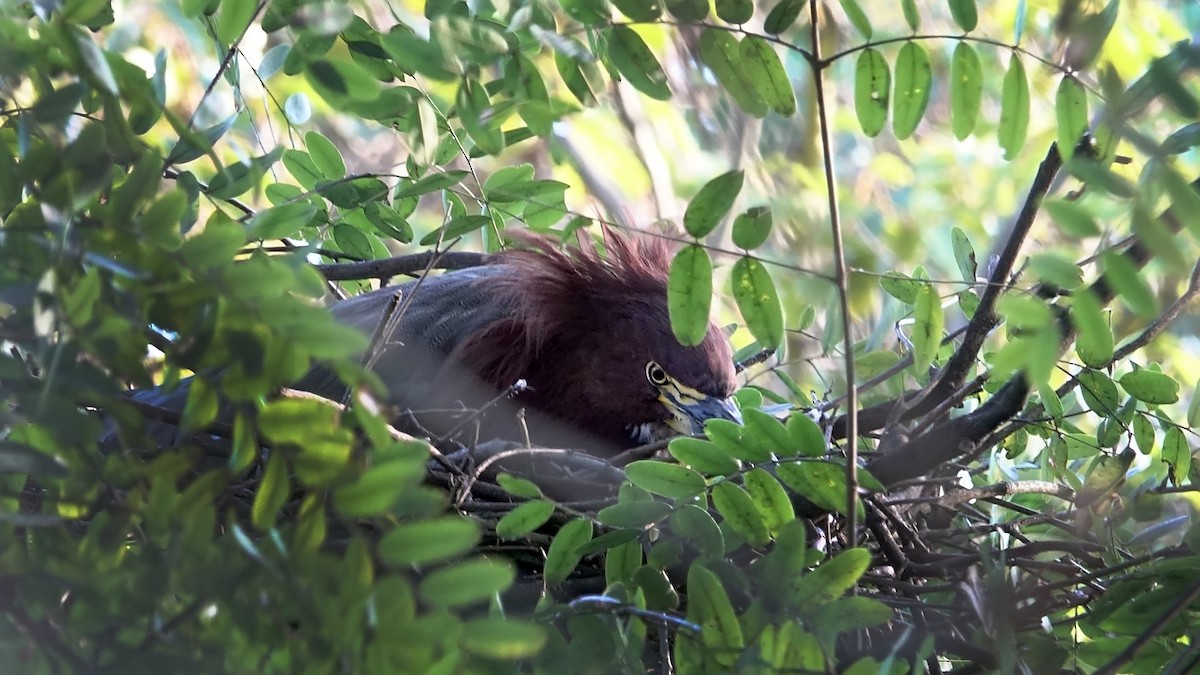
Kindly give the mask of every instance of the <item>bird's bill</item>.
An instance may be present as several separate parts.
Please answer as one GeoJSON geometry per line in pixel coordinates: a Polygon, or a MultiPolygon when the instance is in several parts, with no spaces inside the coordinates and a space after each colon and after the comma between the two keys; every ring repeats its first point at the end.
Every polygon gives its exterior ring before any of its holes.
{"type": "Polygon", "coordinates": [[[666,424],[681,435],[697,435],[703,433],[705,422],[710,419],[723,419],[741,423],[742,417],[732,398],[717,398],[693,391],[679,391],[678,398],[662,397],[662,401],[672,413],[666,424]]]}

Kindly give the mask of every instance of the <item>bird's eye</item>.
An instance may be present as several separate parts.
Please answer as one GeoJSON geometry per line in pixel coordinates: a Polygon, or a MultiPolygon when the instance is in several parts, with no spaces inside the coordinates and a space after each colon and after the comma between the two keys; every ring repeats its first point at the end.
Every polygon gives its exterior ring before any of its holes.
{"type": "Polygon", "coordinates": [[[646,367],[646,375],[649,382],[656,386],[664,386],[668,381],[668,377],[663,368],[653,361],[649,361],[646,367]]]}

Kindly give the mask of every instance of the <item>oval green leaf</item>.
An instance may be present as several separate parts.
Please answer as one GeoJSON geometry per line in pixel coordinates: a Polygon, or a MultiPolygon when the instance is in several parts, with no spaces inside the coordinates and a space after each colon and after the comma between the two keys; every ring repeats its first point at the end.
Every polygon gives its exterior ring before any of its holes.
{"type": "Polygon", "coordinates": [[[1166,373],[1145,369],[1137,369],[1122,376],[1119,380],[1122,387],[1133,397],[1145,403],[1153,405],[1165,405],[1178,402],[1180,384],[1166,373]]]}
{"type": "Polygon", "coordinates": [[[1070,159],[1076,147],[1088,129],[1088,109],[1086,92],[1081,83],[1072,76],[1067,75],[1060,81],[1056,96],[1056,113],[1058,146],[1064,160],[1070,159]]]}
{"type": "Polygon", "coordinates": [[[738,46],[745,75],[758,93],[760,98],[775,112],[785,117],[791,116],[796,112],[797,106],[793,88],[781,61],[773,46],[762,38],[751,35],[743,39],[738,46]]]}
{"type": "Polygon", "coordinates": [[[757,206],[750,208],[735,218],[731,235],[733,243],[740,248],[747,250],[751,250],[763,244],[769,236],[773,223],[773,217],[769,206],[757,206]]]}
{"type": "Polygon", "coordinates": [[[682,499],[692,497],[704,491],[707,484],[703,476],[695,470],[682,466],[654,460],[642,460],[631,463],[625,467],[626,477],[633,484],[655,494],[674,499],[682,499]]]}
{"type": "Polygon", "coordinates": [[[897,139],[904,140],[911,136],[924,115],[929,99],[932,82],[932,68],[928,55],[923,46],[915,42],[907,42],[901,48],[897,58],[895,70],[895,85],[893,117],[893,130],[897,139]]]}
{"type": "Polygon", "coordinates": [[[636,89],[656,100],[670,100],[671,90],[665,74],[656,57],[638,33],[626,26],[618,26],[611,27],[608,48],[608,55],[618,72],[636,89]]]}
{"type": "Polygon", "coordinates": [[[700,59],[711,69],[717,80],[742,110],[755,117],[762,118],[767,114],[769,108],[756,87],[748,78],[739,43],[733,35],[727,31],[715,28],[706,28],[699,38],[700,59]]]}
{"type": "Polygon", "coordinates": [[[1076,328],[1076,351],[1086,366],[1099,369],[1107,367],[1112,360],[1114,351],[1114,342],[1111,328],[1105,319],[1100,301],[1088,290],[1080,290],[1072,295],[1071,319],[1076,328]]]}
{"type": "Polygon", "coordinates": [[[735,263],[731,272],[731,281],[733,293],[736,303],[751,333],[764,348],[775,348],[782,344],[784,335],[784,327],[782,307],[773,282],[765,267],[760,261],[744,256],[735,263]]]}
{"type": "Polygon", "coordinates": [[[729,211],[741,190],[744,179],[743,170],[733,170],[709,180],[698,192],[688,205],[683,218],[684,229],[697,240],[711,233],[729,211]]]}
{"type": "Polygon", "coordinates": [[[955,49],[952,60],[951,84],[951,118],[953,131],[957,139],[963,140],[969,136],[975,128],[981,104],[983,87],[982,63],[975,49],[965,42],[959,42],[955,49]]]}
{"type": "Polygon", "coordinates": [[[425,521],[397,525],[378,542],[378,554],[384,562],[394,565],[420,565],[452,558],[471,550],[480,540],[480,532],[476,523],[463,517],[447,516],[425,521]]]}
{"type": "Polygon", "coordinates": [[[739,25],[745,23],[752,17],[754,8],[753,0],[715,0],[715,7],[717,16],[721,19],[731,24],[739,25]]]}
{"type": "Polygon", "coordinates": [[[881,132],[886,123],[891,85],[889,68],[882,54],[873,47],[861,51],[856,63],[855,98],[855,109],[858,120],[866,136],[875,137],[881,132]]]}
{"type": "Polygon", "coordinates": [[[944,315],[941,305],[940,298],[932,285],[923,285],[918,292],[914,309],[914,324],[911,337],[913,345],[913,370],[917,373],[924,373],[932,363],[940,346],[944,324],[944,315]]]}
{"type": "Polygon", "coordinates": [[[841,7],[850,21],[865,39],[869,40],[872,36],[872,27],[866,14],[856,0],[840,0],[841,7]]]}
{"type": "Polygon", "coordinates": [[[754,547],[764,546],[771,538],[766,525],[754,502],[745,490],[734,484],[726,481],[717,484],[712,490],[712,500],[716,509],[725,520],[726,524],[748,544],[754,547]]]}
{"type": "Polygon", "coordinates": [[[1023,65],[1018,55],[1014,53],[1010,58],[1009,66],[1003,80],[1000,119],[997,131],[998,144],[1004,151],[1006,159],[1011,161],[1015,158],[1024,145],[1029,122],[1030,106],[1029,86],[1023,65]]]}
{"type": "Polygon", "coordinates": [[[547,584],[556,585],[566,580],[582,558],[579,549],[590,541],[593,535],[592,521],[585,519],[576,519],[563,526],[552,540],[546,556],[544,568],[544,578],[547,584]]]}
{"type": "Polygon", "coordinates": [[[965,32],[970,32],[977,26],[978,16],[975,0],[949,0],[949,5],[952,17],[957,25],[965,32]]]}
{"type": "Polygon", "coordinates": [[[671,264],[668,281],[668,306],[672,330],[677,340],[686,347],[700,344],[707,332],[712,295],[712,265],[706,251],[696,243],[685,247],[678,252],[671,264]]]}
{"type": "Polygon", "coordinates": [[[499,520],[496,525],[496,535],[503,539],[515,539],[523,536],[535,530],[545,524],[554,512],[554,504],[545,500],[537,499],[519,505],[499,520]]]}
{"type": "Polygon", "coordinates": [[[424,602],[437,607],[455,607],[485,601],[508,588],[515,577],[515,569],[509,561],[492,560],[485,558],[477,558],[436,570],[423,579],[418,588],[418,594],[424,602]]]}

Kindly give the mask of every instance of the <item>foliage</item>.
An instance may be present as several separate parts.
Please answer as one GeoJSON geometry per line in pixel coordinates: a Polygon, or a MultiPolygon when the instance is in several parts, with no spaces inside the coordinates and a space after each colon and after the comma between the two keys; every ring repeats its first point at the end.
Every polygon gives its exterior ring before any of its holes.
{"type": "Polygon", "coordinates": [[[1163,41],[1156,30],[1198,17],[1173,3],[1046,3],[901,2],[877,14],[853,0],[811,6],[802,0],[399,2],[9,2],[0,22],[0,415],[0,648],[27,671],[607,672],[673,668],[683,672],[897,672],[965,663],[996,671],[1181,672],[1197,660],[1200,527],[1194,526],[1198,358],[1188,306],[1200,285],[1196,249],[1197,48],[1163,41]],[[369,339],[335,323],[315,299],[365,288],[371,279],[427,269],[402,254],[500,248],[510,227],[584,236],[597,221],[644,230],[655,216],[679,220],[678,241],[668,295],[676,337],[689,344],[702,338],[716,287],[733,298],[748,384],[737,396],[745,424],[711,420],[705,435],[630,454],[618,493],[583,502],[522,476],[489,478],[390,426],[359,358],[369,339]],[[317,361],[356,387],[348,402],[329,401],[287,390],[317,361]],[[175,386],[193,375],[175,411],[126,398],[128,387],[175,386]],[[149,432],[154,422],[176,423],[185,442],[166,448],[149,432]]]}

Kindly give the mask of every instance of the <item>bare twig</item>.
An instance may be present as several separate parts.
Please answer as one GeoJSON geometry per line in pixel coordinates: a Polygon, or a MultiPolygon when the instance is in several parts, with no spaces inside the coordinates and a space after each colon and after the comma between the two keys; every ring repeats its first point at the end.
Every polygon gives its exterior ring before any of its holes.
{"type": "Polygon", "coordinates": [[[390,258],[358,262],[317,265],[317,269],[328,281],[379,279],[387,279],[397,275],[423,273],[433,269],[454,270],[480,266],[486,263],[490,257],[486,254],[467,252],[444,252],[431,251],[390,258]]]}

